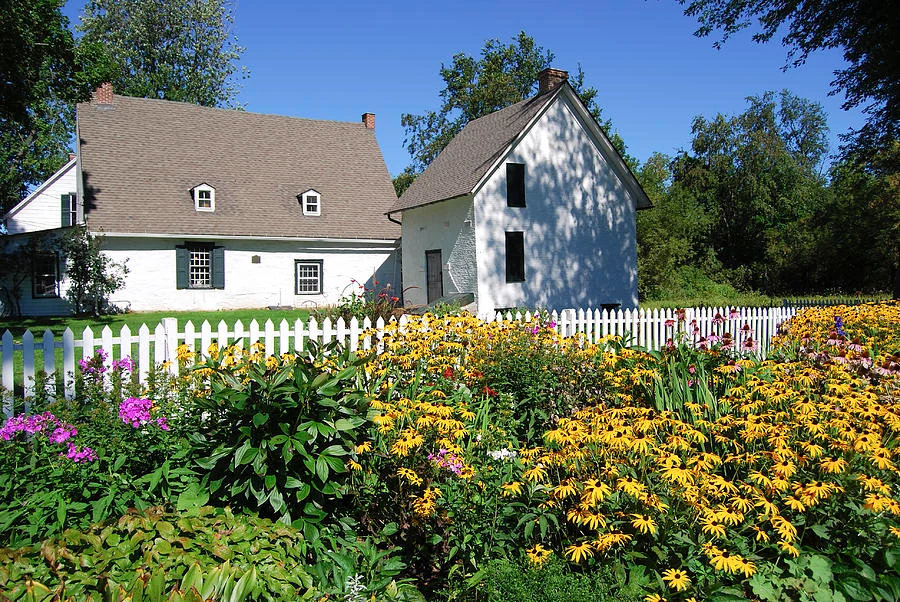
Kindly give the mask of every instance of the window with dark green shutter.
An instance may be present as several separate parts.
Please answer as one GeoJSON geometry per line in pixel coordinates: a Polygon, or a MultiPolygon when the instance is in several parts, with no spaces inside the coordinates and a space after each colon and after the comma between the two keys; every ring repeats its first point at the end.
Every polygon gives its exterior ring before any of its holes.
{"type": "Polygon", "coordinates": [[[525,192],[525,165],[518,163],[506,163],[506,170],[507,202],[507,207],[526,207],[525,192]]]}
{"type": "Polygon", "coordinates": [[[506,282],[521,282],[525,281],[524,232],[505,232],[505,239],[506,265],[506,282]]]}
{"type": "Polygon", "coordinates": [[[211,288],[224,289],[225,284],[224,271],[224,247],[214,245],[210,243],[187,243],[183,246],[176,247],[176,285],[178,289],[192,288],[207,289],[211,288]]]}
{"type": "Polygon", "coordinates": [[[70,193],[61,195],[61,223],[62,227],[66,227],[74,225],[78,223],[77,212],[77,197],[76,193],[70,193]]]}

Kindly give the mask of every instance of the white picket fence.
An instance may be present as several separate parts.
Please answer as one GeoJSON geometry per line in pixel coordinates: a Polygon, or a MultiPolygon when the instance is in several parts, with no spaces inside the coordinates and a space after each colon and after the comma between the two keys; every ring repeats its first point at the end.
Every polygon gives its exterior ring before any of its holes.
{"type": "MultiPolygon", "coordinates": [[[[68,327],[58,341],[48,329],[39,338],[27,330],[17,343],[9,330],[0,337],[0,388],[3,414],[10,416],[13,411],[13,392],[18,384],[25,399],[34,395],[36,370],[41,370],[49,376],[49,383],[59,380],[63,395],[71,399],[75,394],[74,374],[77,356],[87,361],[100,349],[105,350],[107,369],[115,359],[130,357],[135,363],[135,371],[142,383],[146,383],[149,373],[158,366],[167,364],[171,374],[177,374],[177,347],[184,342],[191,349],[205,354],[213,342],[222,347],[241,340],[244,345],[261,342],[267,355],[301,351],[311,341],[324,344],[335,340],[355,351],[377,346],[384,334],[385,322],[380,319],[373,324],[368,318],[361,322],[354,318],[347,324],[342,318],[333,323],[327,318],[320,325],[314,318],[305,323],[298,319],[291,325],[284,319],[277,326],[269,319],[261,327],[257,320],[252,320],[246,329],[240,320],[231,328],[222,320],[215,329],[205,320],[198,329],[189,320],[180,332],[176,318],[165,318],[152,330],[144,323],[135,335],[128,326],[123,326],[116,337],[110,327],[104,327],[98,337],[91,328],[86,328],[79,340],[68,327]],[[20,374],[15,368],[15,357],[19,353],[22,359],[20,374]],[[374,334],[363,336],[374,327],[374,334]]],[[[766,354],[779,325],[796,314],[798,308],[743,308],[729,311],[725,308],[691,308],[679,315],[675,310],[566,310],[549,316],[555,328],[563,337],[582,333],[592,343],[607,335],[621,335],[627,344],[657,351],[679,332],[689,341],[698,344],[710,338],[731,334],[737,347],[751,338],[756,344],[754,352],[762,357],[766,354]]],[[[531,321],[531,313],[496,314],[495,320],[531,321]]],[[[408,323],[409,317],[401,316],[400,324],[408,323]]]]}

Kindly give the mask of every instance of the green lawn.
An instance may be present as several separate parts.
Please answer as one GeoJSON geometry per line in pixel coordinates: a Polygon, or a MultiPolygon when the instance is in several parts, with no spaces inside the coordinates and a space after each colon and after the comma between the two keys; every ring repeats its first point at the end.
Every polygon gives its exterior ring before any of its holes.
{"type": "Polygon", "coordinates": [[[179,325],[179,330],[183,330],[183,324],[189,320],[193,322],[198,331],[203,321],[208,319],[214,331],[220,320],[224,320],[230,328],[236,321],[241,320],[246,328],[252,319],[256,319],[262,327],[266,320],[271,319],[277,326],[283,318],[291,324],[298,318],[304,321],[308,319],[309,311],[302,309],[284,310],[247,309],[239,310],[176,312],[167,311],[159,312],[133,312],[107,316],[78,318],[69,316],[51,317],[0,318],[0,334],[9,329],[18,342],[26,329],[30,329],[37,339],[41,337],[45,329],[49,328],[56,338],[61,336],[66,327],[71,327],[76,339],[80,339],[84,329],[90,326],[97,338],[104,326],[110,326],[116,337],[124,324],[128,325],[134,335],[145,322],[152,332],[161,319],[168,317],[177,318],[179,325]]]}

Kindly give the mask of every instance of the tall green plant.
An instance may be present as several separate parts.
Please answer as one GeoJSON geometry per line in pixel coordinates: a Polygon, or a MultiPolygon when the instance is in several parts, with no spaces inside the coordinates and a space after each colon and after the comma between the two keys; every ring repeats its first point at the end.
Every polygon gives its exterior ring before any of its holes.
{"type": "Polygon", "coordinates": [[[367,402],[358,385],[363,375],[360,369],[367,359],[357,357],[347,349],[340,352],[334,344],[321,347],[313,345],[307,357],[270,358],[266,361],[228,361],[226,353],[194,368],[208,372],[210,390],[207,396],[197,400],[198,409],[209,413],[204,429],[194,435],[198,464],[209,473],[203,479],[211,494],[221,502],[248,509],[301,528],[312,538],[317,534],[317,527],[348,490],[346,459],[355,456],[355,443],[366,420],[367,402]]]}
{"type": "Polygon", "coordinates": [[[68,287],[66,296],[75,308],[76,313],[90,313],[96,316],[106,310],[109,296],[124,285],[124,279],[129,271],[125,263],[119,263],[101,252],[102,237],[92,235],[84,225],[73,227],[65,241],[64,248],[67,260],[67,271],[68,287]]]}

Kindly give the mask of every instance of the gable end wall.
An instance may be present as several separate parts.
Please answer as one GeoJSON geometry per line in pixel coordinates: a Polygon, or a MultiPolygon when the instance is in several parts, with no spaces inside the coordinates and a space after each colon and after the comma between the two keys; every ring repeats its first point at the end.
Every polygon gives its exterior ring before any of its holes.
{"type": "Polygon", "coordinates": [[[478,312],[484,316],[497,308],[518,307],[557,309],[599,307],[603,304],[618,303],[624,308],[637,307],[637,276],[635,203],[567,99],[561,94],[485,182],[475,197],[475,214],[478,267],[478,312]],[[523,231],[525,243],[525,283],[507,283],[505,275],[505,235],[506,231],[523,231]],[[526,208],[506,207],[506,162],[524,163],[526,167],[526,208]]]}

